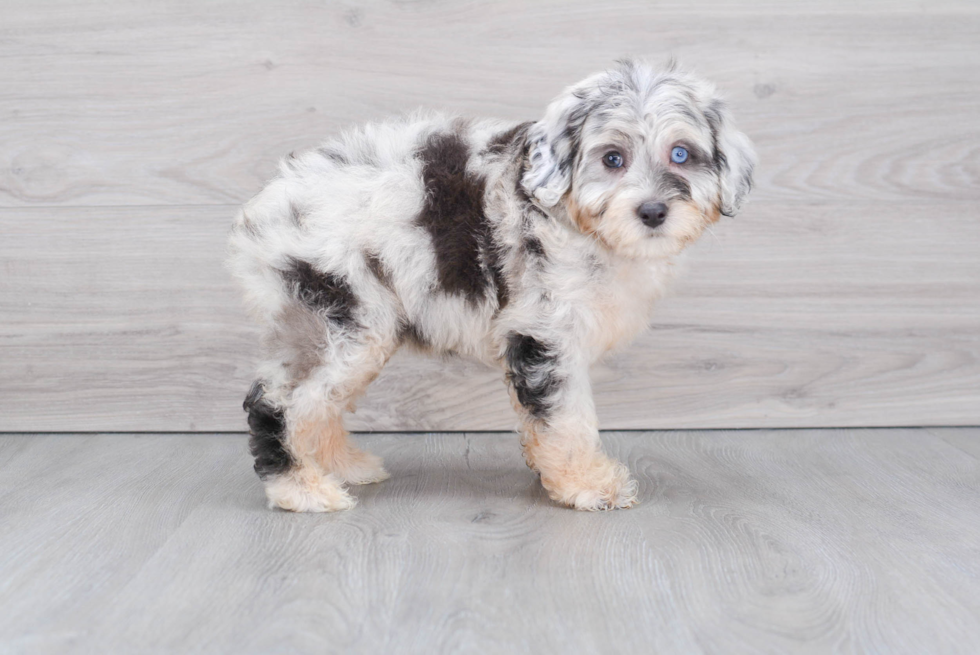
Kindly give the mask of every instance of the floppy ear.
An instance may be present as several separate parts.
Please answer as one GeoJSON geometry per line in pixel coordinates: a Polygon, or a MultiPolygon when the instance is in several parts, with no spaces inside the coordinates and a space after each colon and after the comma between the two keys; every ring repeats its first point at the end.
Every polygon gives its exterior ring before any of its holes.
{"type": "Polygon", "coordinates": [[[599,74],[564,90],[547,108],[544,118],[532,125],[528,133],[529,151],[529,163],[522,179],[522,187],[545,207],[551,207],[558,203],[571,186],[572,169],[579,149],[582,128],[589,114],[599,101],[601,93],[601,80],[606,74],[599,74]]]}
{"type": "Polygon", "coordinates": [[[710,104],[705,113],[711,129],[715,147],[714,162],[720,181],[720,213],[731,218],[738,213],[743,202],[753,185],[753,172],[758,159],[752,144],[746,135],[736,129],[723,102],[715,98],[710,104]]]}

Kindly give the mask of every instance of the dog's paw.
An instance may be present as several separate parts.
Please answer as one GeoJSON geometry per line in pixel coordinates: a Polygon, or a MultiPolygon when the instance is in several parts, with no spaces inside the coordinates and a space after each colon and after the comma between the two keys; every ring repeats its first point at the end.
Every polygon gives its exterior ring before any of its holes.
{"type": "Polygon", "coordinates": [[[384,469],[382,459],[375,455],[363,451],[351,449],[350,455],[342,464],[338,464],[331,473],[347,484],[360,485],[375,483],[388,479],[391,475],[384,469]]]}
{"type": "Polygon", "coordinates": [[[566,504],[575,509],[585,511],[604,511],[616,509],[628,509],[638,502],[637,497],[637,481],[628,478],[624,483],[597,490],[584,490],[573,495],[566,504]]]}
{"type": "Polygon", "coordinates": [[[638,502],[637,497],[638,486],[636,480],[632,479],[626,466],[614,460],[601,456],[586,467],[563,472],[559,475],[542,477],[542,483],[553,500],[574,509],[585,511],[601,511],[630,508],[638,502]]]}
{"type": "Polygon", "coordinates": [[[356,499],[350,495],[337,478],[331,475],[323,476],[307,474],[288,473],[265,482],[265,489],[270,508],[278,507],[292,512],[330,512],[351,509],[356,505],[356,499]]]}

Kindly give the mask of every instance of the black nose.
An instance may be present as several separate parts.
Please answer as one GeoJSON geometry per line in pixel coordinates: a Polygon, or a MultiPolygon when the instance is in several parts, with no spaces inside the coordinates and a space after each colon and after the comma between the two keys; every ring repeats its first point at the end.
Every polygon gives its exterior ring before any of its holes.
{"type": "Polygon", "coordinates": [[[661,202],[647,201],[640,205],[637,212],[643,223],[649,227],[654,228],[660,225],[665,221],[668,211],[667,205],[661,202]]]}

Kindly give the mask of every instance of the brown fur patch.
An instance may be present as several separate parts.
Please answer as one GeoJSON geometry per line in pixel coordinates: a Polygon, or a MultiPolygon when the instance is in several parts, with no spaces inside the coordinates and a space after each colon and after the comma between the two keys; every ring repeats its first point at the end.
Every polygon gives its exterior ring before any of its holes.
{"type": "Polygon", "coordinates": [[[518,400],[528,413],[537,418],[546,418],[552,406],[552,397],[559,389],[563,382],[556,372],[558,359],[552,346],[531,336],[512,332],[507,337],[508,344],[506,352],[507,378],[514,390],[518,400]]]}
{"type": "Polygon", "coordinates": [[[469,148],[458,133],[452,132],[432,135],[418,152],[422,163],[422,175],[426,191],[426,202],[416,221],[430,233],[435,253],[439,283],[444,291],[451,294],[461,294],[474,304],[486,299],[491,291],[495,294],[499,309],[507,304],[509,295],[502,269],[498,247],[494,240],[492,227],[484,211],[485,178],[466,171],[469,154],[469,148]]]}
{"type": "Polygon", "coordinates": [[[431,345],[426,337],[421,332],[415,324],[405,320],[399,326],[398,338],[399,342],[409,345],[422,352],[427,352],[431,350],[431,345]]]}
{"type": "Polygon", "coordinates": [[[713,224],[720,220],[721,215],[720,201],[716,201],[708,211],[704,215],[706,219],[709,224],[713,224]]]}
{"type": "Polygon", "coordinates": [[[279,272],[294,298],[311,309],[320,312],[339,325],[350,328],[358,326],[354,315],[360,303],[346,279],[339,275],[317,269],[311,262],[291,257],[288,262],[288,266],[279,272]]]}
{"type": "Polygon", "coordinates": [[[502,154],[507,151],[511,145],[522,143],[528,128],[534,123],[529,121],[518,125],[504,132],[497,134],[488,141],[486,148],[486,153],[497,155],[502,154]]]}
{"type": "Polygon", "coordinates": [[[573,221],[582,233],[596,236],[596,216],[578,205],[573,196],[569,196],[565,204],[566,210],[573,221]]]}

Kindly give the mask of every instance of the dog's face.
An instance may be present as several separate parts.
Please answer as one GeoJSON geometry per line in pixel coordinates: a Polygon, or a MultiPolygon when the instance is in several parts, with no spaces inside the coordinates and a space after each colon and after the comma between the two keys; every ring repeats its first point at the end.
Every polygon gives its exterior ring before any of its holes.
{"type": "Polygon", "coordinates": [[[582,232],[595,236],[613,250],[628,257],[653,257],[675,254],[699,237],[705,227],[723,215],[734,216],[751,187],[755,155],[747,137],[735,130],[724,104],[709,83],[671,69],[659,73],[646,66],[626,61],[613,70],[598,74],[564,91],[548,108],[544,119],[534,124],[530,131],[529,164],[522,181],[525,189],[547,208],[563,203],[568,214],[582,232]]]}

